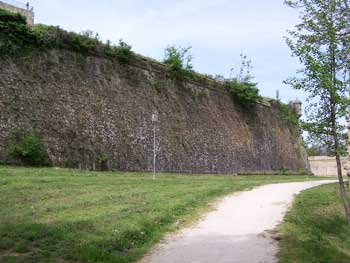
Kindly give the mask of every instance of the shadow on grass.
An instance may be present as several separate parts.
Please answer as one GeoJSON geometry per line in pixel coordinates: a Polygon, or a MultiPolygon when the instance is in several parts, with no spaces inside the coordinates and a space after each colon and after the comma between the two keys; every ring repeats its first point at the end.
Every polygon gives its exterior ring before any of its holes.
{"type": "Polygon", "coordinates": [[[350,233],[347,228],[344,218],[338,216],[334,218],[319,218],[313,226],[308,228],[304,230],[308,235],[310,237],[305,240],[298,240],[300,248],[304,250],[304,254],[305,262],[325,262],[323,263],[335,262],[339,263],[344,262],[350,262],[349,250],[345,251],[350,248],[350,244],[349,239],[350,233]]]}
{"type": "Polygon", "coordinates": [[[154,242],[159,240],[163,231],[172,223],[173,219],[170,217],[160,217],[145,221],[137,228],[129,227],[124,230],[109,233],[99,232],[91,221],[81,221],[61,224],[57,223],[53,225],[45,224],[8,224],[0,226],[0,262],[13,263],[56,262],[128,262],[137,260],[149,249],[154,242]]]}
{"type": "Polygon", "coordinates": [[[282,263],[339,263],[350,263],[350,232],[346,222],[341,201],[336,186],[330,185],[308,190],[298,197],[291,211],[287,214],[284,225],[282,227],[282,235],[280,257],[282,263]]]}

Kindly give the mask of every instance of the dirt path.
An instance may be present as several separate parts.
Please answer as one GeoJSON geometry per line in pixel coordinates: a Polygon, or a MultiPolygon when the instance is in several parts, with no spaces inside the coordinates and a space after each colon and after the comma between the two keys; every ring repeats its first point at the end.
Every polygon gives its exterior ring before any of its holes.
{"type": "Polygon", "coordinates": [[[211,212],[202,220],[191,227],[183,230],[177,234],[169,236],[152,250],[140,263],[243,263],[273,263],[277,262],[276,255],[278,248],[277,242],[272,239],[268,232],[273,229],[281,222],[288,207],[291,203],[295,195],[306,189],[328,183],[331,183],[335,181],[315,181],[313,182],[306,182],[274,184],[258,187],[250,191],[243,192],[229,196],[225,198],[217,204],[215,211],[211,212]]]}

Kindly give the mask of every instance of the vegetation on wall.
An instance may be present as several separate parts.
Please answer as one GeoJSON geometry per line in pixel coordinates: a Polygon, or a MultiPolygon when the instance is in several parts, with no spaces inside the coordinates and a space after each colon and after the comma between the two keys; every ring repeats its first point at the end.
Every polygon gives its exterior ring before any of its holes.
{"type": "Polygon", "coordinates": [[[193,70],[192,61],[193,58],[190,52],[191,48],[192,47],[182,47],[170,46],[165,49],[165,56],[163,62],[170,67],[171,72],[173,79],[179,80],[183,80],[189,77],[193,74],[193,70]]]}
{"type": "MultiPolygon", "coordinates": [[[[102,42],[99,36],[91,31],[85,31],[80,33],[70,32],[62,29],[57,26],[50,26],[39,24],[32,27],[27,25],[25,17],[19,14],[15,14],[2,9],[0,9],[0,55],[11,56],[21,54],[35,50],[54,49],[65,49],[85,54],[115,58],[119,61],[127,64],[133,56],[138,56],[132,51],[132,47],[121,39],[117,45],[113,45],[110,41],[102,42]]],[[[191,53],[191,47],[184,47],[170,46],[165,49],[165,54],[163,63],[169,67],[172,80],[212,81],[217,87],[226,89],[241,106],[248,108],[252,108],[258,103],[262,101],[257,84],[251,81],[253,78],[250,72],[252,67],[251,62],[245,55],[241,54],[241,63],[237,74],[233,77],[226,79],[223,77],[215,77],[195,72],[192,65],[193,57],[191,53]]]]}
{"type": "Polygon", "coordinates": [[[290,125],[299,127],[299,118],[297,114],[293,109],[289,103],[289,105],[281,102],[278,102],[280,111],[280,116],[281,120],[285,122],[286,124],[290,124],[290,125]]]}
{"type": "Polygon", "coordinates": [[[225,85],[227,89],[232,95],[242,106],[246,107],[250,107],[255,106],[257,102],[261,101],[262,97],[259,94],[259,90],[256,83],[246,82],[240,82],[236,79],[230,79],[232,80],[227,80],[225,81],[225,85]]]}
{"type": "Polygon", "coordinates": [[[131,46],[121,40],[120,40],[118,45],[112,45],[110,41],[104,43],[100,40],[99,36],[91,31],[85,31],[78,34],[73,32],[69,32],[55,26],[48,26],[40,24],[33,27],[27,25],[25,17],[19,14],[12,13],[2,9],[0,9],[0,55],[13,55],[20,54],[37,49],[51,49],[55,48],[60,49],[65,49],[86,54],[105,56],[116,58],[121,62],[128,62],[134,53],[131,51],[131,46]]]}
{"type": "MultiPolygon", "coordinates": [[[[239,70],[236,75],[236,76],[229,79],[224,79],[225,87],[242,106],[249,108],[253,107],[257,103],[262,101],[262,97],[259,94],[259,90],[257,87],[257,83],[252,82],[253,78],[251,74],[252,64],[251,66],[252,61],[248,59],[246,55],[240,54],[241,60],[239,67],[239,70]]],[[[233,77],[234,67],[231,70],[231,74],[233,77]]],[[[220,76],[217,77],[220,78],[220,76]]]]}
{"type": "Polygon", "coordinates": [[[104,154],[100,156],[97,160],[97,170],[104,171],[108,171],[108,162],[109,158],[107,154],[104,154]]]}
{"type": "Polygon", "coordinates": [[[8,54],[9,55],[13,55],[23,51],[23,50],[33,46],[39,46],[39,40],[35,32],[28,27],[25,17],[19,14],[12,13],[2,9],[0,9],[0,55],[8,54]]]}
{"type": "Polygon", "coordinates": [[[165,51],[165,57],[163,62],[170,67],[171,72],[173,79],[180,80],[190,79],[192,80],[199,81],[205,79],[210,80],[227,90],[240,105],[247,108],[251,108],[263,100],[259,93],[259,90],[256,83],[252,82],[253,77],[250,72],[251,70],[251,61],[247,59],[247,56],[241,54],[241,62],[238,74],[234,77],[226,79],[220,75],[213,76],[205,74],[200,74],[194,71],[192,64],[193,57],[190,52],[191,47],[183,47],[169,46],[165,51]]]}
{"type": "Polygon", "coordinates": [[[23,135],[19,138],[17,142],[15,142],[11,150],[11,156],[17,160],[21,161],[24,165],[37,166],[50,166],[50,161],[45,147],[37,133],[33,132],[30,132],[23,135]]]}
{"type": "Polygon", "coordinates": [[[300,124],[298,115],[292,107],[291,104],[286,104],[279,101],[278,102],[279,112],[279,116],[283,123],[284,123],[288,126],[291,133],[293,139],[298,138],[300,135],[301,124],[300,124]]]}
{"type": "MultiPolygon", "coordinates": [[[[12,13],[0,8],[0,55],[6,55],[11,56],[21,54],[38,49],[66,49],[85,54],[102,56],[114,58],[121,62],[126,63],[135,55],[130,45],[120,39],[118,45],[112,45],[110,41],[103,43],[100,39],[98,34],[95,34],[91,31],[86,31],[79,33],[69,32],[56,26],[50,26],[39,24],[32,27],[27,25],[25,17],[19,14],[12,13]]],[[[222,81],[212,78],[213,81],[224,83],[226,88],[237,100],[243,106],[250,107],[262,100],[255,82],[251,83],[250,68],[250,61],[245,58],[247,57],[242,55],[242,59],[240,71],[237,77],[222,81]]],[[[194,72],[192,62],[193,58],[190,52],[191,47],[182,47],[170,46],[165,49],[165,56],[163,62],[169,67],[172,79],[177,80],[191,80],[199,81],[210,77],[194,72]]]]}
{"type": "Polygon", "coordinates": [[[98,55],[110,57],[115,58],[122,62],[126,62],[130,59],[133,54],[131,46],[126,43],[122,40],[119,40],[119,45],[112,45],[109,40],[106,44],[101,41],[98,34],[95,34],[91,31],[84,31],[79,34],[73,32],[69,32],[55,26],[37,25],[34,29],[34,31],[40,40],[42,45],[47,48],[58,48],[71,50],[82,53],[94,55],[98,55]]]}

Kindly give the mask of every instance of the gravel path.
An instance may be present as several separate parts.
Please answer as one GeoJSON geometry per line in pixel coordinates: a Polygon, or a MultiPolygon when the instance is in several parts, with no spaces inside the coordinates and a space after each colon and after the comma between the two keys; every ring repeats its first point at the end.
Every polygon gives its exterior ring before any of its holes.
{"type": "Polygon", "coordinates": [[[324,184],[336,182],[334,181],[314,181],[312,182],[305,182],[274,184],[258,187],[250,191],[243,192],[229,196],[225,198],[217,204],[215,211],[209,213],[200,221],[193,226],[185,229],[174,235],[168,236],[149,253],[140,263],[258,263],[277,263],[276,254],[278,250],[278,245],[277,241],[273,240],[269,233],[282,221],[285,213],[289,206],[292,202],[295,195],[306,189],[324,184]]]}

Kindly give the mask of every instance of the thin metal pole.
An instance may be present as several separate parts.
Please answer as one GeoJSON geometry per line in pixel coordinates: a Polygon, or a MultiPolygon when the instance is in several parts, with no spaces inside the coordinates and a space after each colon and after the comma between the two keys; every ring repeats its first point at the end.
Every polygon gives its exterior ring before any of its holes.
{"type": "Polygon", "coordinates": [[[153,122],[153,180],[157,179],[156,178],[156,122],[153,122]]]}

